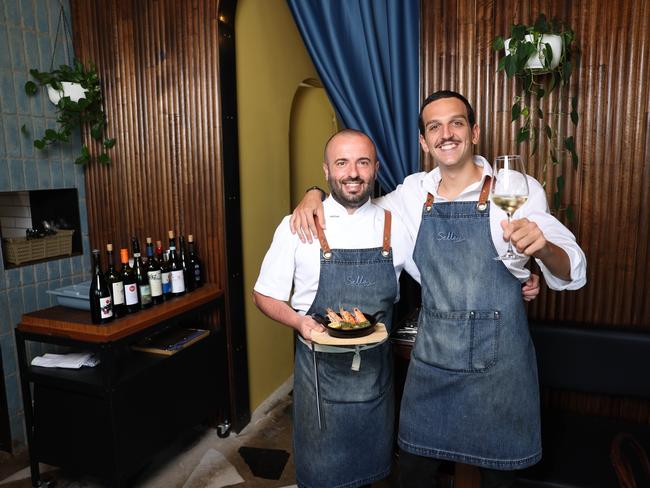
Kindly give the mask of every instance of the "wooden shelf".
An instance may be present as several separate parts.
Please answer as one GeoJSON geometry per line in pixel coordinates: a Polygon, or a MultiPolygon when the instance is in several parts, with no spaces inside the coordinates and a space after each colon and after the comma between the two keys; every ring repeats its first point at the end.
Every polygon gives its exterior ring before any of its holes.
{"type": "Polygon", "coordinates": [[[201,287],[180,297],[175,298],[153,307],[115,320],[105,325],[94,325],[91,321],[90,312],[61,306],[52,307],[23,315],[21,322],[17,328],[20,332],[38,334],[94,343],[108,343],[127,337],[151,326],[170,319],[215,300],[223,296],[223,290],[214,284],[206,284],[201,287]]]}

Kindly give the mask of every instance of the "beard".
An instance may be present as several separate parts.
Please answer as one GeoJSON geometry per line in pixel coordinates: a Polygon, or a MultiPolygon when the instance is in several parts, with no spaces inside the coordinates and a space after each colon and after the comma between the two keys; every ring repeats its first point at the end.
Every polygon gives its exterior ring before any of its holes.
{"type": "Polygon", "coordinates": [[[328,182],[332,196],[337,202],[346,208],[350,209],[359,207],[366,203],[371,196],[373,191],[374,181],[365,181],[361,178],[351,179],[347,179],[339,181],[328,176],[328,182]],[[365,183],[366,185],[365,189],[359,193],[353,194],[346,193],[343,188],[344,183],[365,183]]]}

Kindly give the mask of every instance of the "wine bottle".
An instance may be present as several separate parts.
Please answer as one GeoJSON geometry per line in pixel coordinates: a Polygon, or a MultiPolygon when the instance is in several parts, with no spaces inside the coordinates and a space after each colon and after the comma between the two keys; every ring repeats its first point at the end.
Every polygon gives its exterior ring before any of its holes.
{"type": "Polygon", "coordinates": [[[113,312],[115,317],[121,317],[127,314],[126,308],[123,279],[116,270],[114,265],[113,248],[112,242],[106,245],[107,257],[107,270],[105,275],[105,279],[109,287],[111,294],[113,306],[113,312]]]}
{"type": "Polygon", "coordinates": [[[134,261],[133,267],[138,291],[138,295],[140,303],[140,307],[143,309],[148,308],[152,306],[152,298],[148,275],[143,266],[141,256],[139,242],[136,237],[132,237],[132,250],[134,261]]]}
{"type": "Polygon", "coordinates": [[[168,231],[169,241],[169,263],[170,269],[172,290],[171,292],[173,297],[183,295],[185,292],[184,272],[181,264],[176,252],[176,247],[173,229],[168,231]]]}
{"type": "Polygon", "coordinates": [[[171,298],[171,272],[168,261],[168,255],[166,252],[164,256],[163,255],[162,245],[161,241],[156,241],[156,254],[161,270],[161,278],[162,290],[164,299],[167,299],[171,298]]]}
{"type": "Polygon", "coordinates": [[[191,291],[195,289],[195,287],[191,278],[189,266],[189,261],[187,257],[186,251],[185,240],[182,234],[179,237],[179,258],[181,266],[183,270],[184,281],[185,285],[186,291],[191,291]]]}
{"type": "Polygon", "coordinates": [[[128,249],[124,248],[120,248],[120,258],[122,266],[120,272],[124,285],[125,301],[127,313],[132,313],[137,311],[140,309],[138,292],[138,288],[136,282],[134,270],[129,265],[128,249]]]}
{"type": "Polygon", "coordinates": [[[96,249],[92,251],[93,266],[94,270],[90,288],[89,295],[92,322],[96,324],[103,324],[113,320],[113,311],[111,294],[107,283],[101,270],[100,259],[100,251],[96,249]]]}
{"type": "Polygon", "coordinates": [[[154,251],[151,237],[147,237],[146,240],[147,265],[146,266],[147,274],[149,281],[151,292],[152,301],[155,305],[163,302],[162,277],[161,268],[158,262],[154,256],[154,251]]]}
{"type": "Polygon", "coordinates": [[[194,285],[194,287],[198,287],[202,286],[203,282],[203,271],[201,262],[196,251],[192,234],[188,234],[188,254],[189,252],[188,266],[190,270],[190,278],[194,285]]]}

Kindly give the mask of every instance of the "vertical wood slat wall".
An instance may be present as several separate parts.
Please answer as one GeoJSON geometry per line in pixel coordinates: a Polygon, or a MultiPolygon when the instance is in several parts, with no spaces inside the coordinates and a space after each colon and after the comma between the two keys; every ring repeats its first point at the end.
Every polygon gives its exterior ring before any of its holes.
{"type": "MultiPolygon", "coordinates": [[[[108,152],[113,160],[111,166],[102,166],[93,162],[86,168],[86,186],[90,243],[93,248],[104,249],[108,241],[116,247],[130,247],[131,236],[138,236],[142,246],[147,235],[168,245],[167,230],[172,229],[185,235],[193,234],[206,272],[206,280],[228,289],[221,129],[219,67],[219,2],[207,0],[105,0],[98,2],[70,0],[76,56],[83,61],[95,63],[101,79],[108,124],[107,136],[117,138],[116,146],[108,152]]],[[[84,138],[95,155],[99,146],[85,134],[84,138]]],[[[215,314],[213,325],[222,329],[215,314]]],[[[226,325],[224,333],[230,338],[230,329],[226,325]]]]}
{"type": "MultiPolygon", "coordinates": [[[[510,108],[515,92],[515,83],[496,71],[500,55],[491,49],[491,41],[497,34],[506,37],[512,22],[533,22],[539,12],[566,20],[576,32],[578,46],[582,54],[581,65],[573,74],[571,92],[578,95],[580,121],[576,129],[564,118],[561,127],[561,136],[575,135],[580,162],[577,172],[571,169],[570,158],[566,154],[563,173],[567,179],[563,203],[573,203],[578,219],[570,226],[588,257],[588,285],[580,291],[558,293],[545,289],[529,308],[529,316],[538,319],[577,321],[588,324],[650,329],[650,256],[649,252],[650,226],[650,37],[647,21],[650,16],[650,4],[643,0],[627,0],[611,3],[594,0],[534,1],[422,0],[422,98],[439,89],[452,89],[464,94],[474,106],[482,134],[476,151],[490,161],[498,154],[515,152],[527,155],[530,148],[524,144],[518,150],[515,141],[515,125],[510,123],[510,108]]],[[[527,158],[529,172],[541,181],[546,147],[542,145],[535,156],[527,158]]],[[[547,114],[558,99],[554,93],[543,102],[547,114]]],[[[553,169],[547,169],[547,181],[554,181],[553,169]]]]}
{"type": "MultiPolygon", "coordinates": [[[[519,150],[514,142],[516,127],[510,123],[510,108],[515,92],[515,83],[496,71],[500,56],[491,49],[491,40],[497,35],[507,36],[511,22],[533,22],[540,12],[566,20],[576,33],[578,46],[582,54],[580,66],[572,77],[571,92],[578,95],[580,123],[575,131],[566,118],[561,127],[562,136],[575,135],[580,162],[578,171],[571,170],[570,158],[566,159],[563,172],[567,178],[563,203],[572,203],[577,211],[577,219],[571,227],[588,258],[588,284],[581,291],[556,293],[545,288],[529,308],[530,318],[554,321],[575,321],[586,327],[604,326],[639,329],[650,332],[650,133],[650,30],[646,27],[650,13],[650,2],[643,0],[624,0],[612,3],[595,0],[505,0],[491,1],[469,0],[421,0],[422,42],[421,47],[422,99],[436,90],[451,89],[466,95],[475,108],[482,133],[477,151],[491,161],[496,155],[513,152],[528,155],[529,147],[523,144],[519,150]]],[[[624,417],[650,424],[650,407],[644,402],[562,392],[546,392],[546,401],[577,411],[624,417]]],[[[544,146],[532,157],[528,157],[528,172],[542,180],[544,146]]],[[[557,101],[555,93],[544,102],[545,112],[557,101]]],[[[553,172],[549,169],[546,180],[552,181],[553,172]]],[[[425,161],[425,168],[430,169],[431,161],[425,161]]]]}

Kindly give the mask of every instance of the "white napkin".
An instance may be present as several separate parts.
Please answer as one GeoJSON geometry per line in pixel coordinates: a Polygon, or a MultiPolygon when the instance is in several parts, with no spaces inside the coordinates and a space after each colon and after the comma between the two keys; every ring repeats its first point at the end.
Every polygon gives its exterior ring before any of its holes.
{"type": "Polygon", "coordinates": [[[83,366],[92,367],[96,366],[101,361],[91,353],[79,353],[57,354],[47,353],[42,356],[34,357],[31,363],[33,366],[48,367],[52,368],[56,367],[63,368],[78,369],[83,366]]]}

